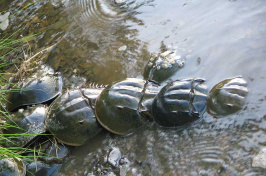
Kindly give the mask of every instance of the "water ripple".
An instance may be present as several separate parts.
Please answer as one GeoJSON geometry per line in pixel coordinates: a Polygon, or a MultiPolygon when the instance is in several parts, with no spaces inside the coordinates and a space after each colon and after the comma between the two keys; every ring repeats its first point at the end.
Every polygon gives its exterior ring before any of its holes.
{"type": "Polygon", "coordinates": [[[121,8],[118,7],[120,6],[115,6],[111,1],[101,0],[79,0],[79,4],[81,8],[81,14],[80,18],[81,22],[88,22],[92,25],[95,25],[99,27],[104,27],[104,24],[107,23],[112,23],[123,20],[126,16],[126,12],[121,8]]]}

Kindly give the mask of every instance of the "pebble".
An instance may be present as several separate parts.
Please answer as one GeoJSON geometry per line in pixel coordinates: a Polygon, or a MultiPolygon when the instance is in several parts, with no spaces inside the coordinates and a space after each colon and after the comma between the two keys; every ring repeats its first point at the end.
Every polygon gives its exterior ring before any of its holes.
{"type": "Polygon", "coordinates": [[[10,14],[10,12],[6,12],[4,15],[0,15],[0,29],[4,31],[8,26],[9,25],[9,21],[8,18],[10,14]]]}
{"type": "Polygon", "coordinates": [[[115,176],[117,175],[113,172],[110,172],[110,174],[109,172],[107,176],[115,176]]]}
{"type": "Polygon", "coordinates": [[[128,171],[128,167],[126,166],[122,166],[121,165],[120,170],[119,172],[120,176],[126,176],[126,175],[128,171]]]}
{"type": "Polygon", "coordinates": [[[93,173],[89,173],[86,175],[84,176],[97,176],[93,174],[93,173]]]}
{"type": "Polygon", "coordinates": [[[259,154],[255,156],[252,161],[252,167],[255,167],[266,168],[266,148],[264,148],[258,153],[259,154]]]}
{"type": "Polygon", "coordinates": [[[18,110],[19,113],[23,113],[24,109],[22,108],[18,110]]]}
{"type": "Polygon", "coordinates": [[[120,4],[125,2],[127,0],[115,0],[115,3],[120,4]]]}
{"type": "Polygon", "coordinates": [[[151,63],[150,61],[148,64],[148,67],[152,67],[153,65],[152,61],[151,63]]]}
{"type": "Polygon", "coordinates": [[[119,166],[120,170],[119,169],[120,176],[126,176],[129,170],[130,161],[126,158],[122,158],[120,161],[120,163],[121,165],[119,166]]]}
{"type": "Polygon", "coordinates": [[[113,147],[111,152],[109,154],[108,159],[108,163],[115,167],[117,167],[119,163],[119,161],[121,158],[121,153],[119,149],[120,148],[114,147],[113,147]]]}
{"type": "Polygon", "coordinates": [[[119,49],[118,47],[118,51],[124,51],[128,48],[127,47],[125,44],[123,47],[122,45],[119,49]]]}

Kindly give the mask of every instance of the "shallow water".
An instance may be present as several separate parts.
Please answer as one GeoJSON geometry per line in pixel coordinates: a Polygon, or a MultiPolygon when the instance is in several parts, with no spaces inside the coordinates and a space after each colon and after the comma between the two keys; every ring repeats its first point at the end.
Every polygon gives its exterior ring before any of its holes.
{"type": "MultiPolygon", "coordinates": [[[[172,79],[193,77],[206,79],[206,83],[210,89],[218,82],[230,77],[241,76],[248,82],[249,93],[245,107],[235,114],[221,118],[216,118],[206,113],[201,121],[187,129],[181,130],[162,129],[151,122],[135,134],[125,137],[120,137],[104,132],[95,137],[90,143],[74,149],[59,171],[58,175],[80,175],[94,170],[95,163],[101,163],[104,156],[111,147],[119,147],[123,155],[127,157],[131,163],[128,175],[140,174],[145,175],[266,175],[265,169],[251,167],[252,158],[266,145],[266,95],[265,91],[266,59],[266,1],[262,0],[207,0],[203,1],[193,0],[128,0],[126,4],[119,5],[107,0],[82,0],[76,1],[58,0],[44,1],[44,0],[11,17],[9,29],[26,26],[25,35],[45,30],[42,35],[29,43],[32,51],[37,51],[58,42],[57,46],[51,53],[46,62],[64,75],[65,88],[69,88],[85,82],[95,82],[101,84],[106,84],[129,77],[140,77],[150,53],[160,51],[166,47],[177,51],[185,60],[185,65],[172,79]],[[117,50],[124,45],[128,47],[124,51],[117,50]]],[[[4,0],[0,6],[0,10],[9,9],[13,12],[28,1],[12,1],[4,0]]],[[[20,53],[15,53],[12,57],[6,59],[10,62],[16,62],[20,53]]]]}

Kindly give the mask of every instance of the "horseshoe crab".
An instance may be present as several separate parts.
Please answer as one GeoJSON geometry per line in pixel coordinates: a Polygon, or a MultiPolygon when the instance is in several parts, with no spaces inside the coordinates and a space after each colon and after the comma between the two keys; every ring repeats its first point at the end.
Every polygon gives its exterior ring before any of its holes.
{"type": "Polygon", "coordinates": [[[141,99],[140,106],[140,111],[148,117],[152,117],[151,113],[152,105],[154,99],[159,92],[162,88],[164,86],[160,86],[154,83],[155,82],[150,82],[148,81],[145,86],[143,98],[141,99]]]}
{"type": "Polygon", "coordinates": [[[94,114],[93,105],[93,99],[96,95],[93,93],[91,94],[87,93],[91,91],[87,90],[85,96],[84,91],[79,89],[75,89],[73,90],[67,91],[62,95],[57,98],[51,105],[49,108],[48,115],[45,121],[45,126],[57,139],[63,143],[74,146],[78,146],[83,144],[89,141],[93,137],[99,133],[102,129],[102,128],[97,121],[94,114]]]}
{"type": "Polygon", "coordinates": [[[95,109],[95,107],[96,101],[100,94],[103,90],[106,87],[104,86],[100,86],[92,84],[91,83],[91,88],[83,88],[82,90],[84,98],[85,97],[89,100],[90,106],[93,108],[91,109],[95,109]]]}
{"type": "Polygon", "coordinates": [[[59,74],[55,74],[52,69],[48,68],[44,67],[46,68],[40,70],[32,75],[24,81],[18,83],[19,91],[11,91],[8,96],[7,110],[12,111],[19,108],[24,106],[38,104],[46,102],[54,98],[60,94],[62,90],[62,78],[59,74]]]}
{"type": "Polygon", "coordinates": [[[7,124],[13,125],[12,126],[4,130],[3,129],[3,133],[8,134],[10,134],[10,138],[7,142],[6,140],[4,146],[16,146],[23,147],[29,144],[29,142],[36,138],[38,134],[41,134],[45,132],[44,125],[44,120],[46,116],[47,112],[47,107],[44,105],[40,105],[33,107],[29,107],[25,110],[21,109],[17,112],[13,113],[10,115],[11,119],[7,119],[7,124]],[[19,134],[17,135],[11,135],[13,134],[19,134]]]}
{"type": "Polygon", "coordinates": [[[207,102],[207,110],[210,114],[217,115],[228,115],[234,113],[238,111],[242,108],[245,103],[245,100],[248,93],[247,84],[247,83],[244,79],[240,77],[236,77],[236,78],[227,79],[217,84],[213,87],[208,95],[207,102]]]}
{"type": "Polygon", "coordinates": [[[184,66],[184,61],[185,60],[181,59],[181,56],[177,56],[174,52],[168,51],[164,51],[166,52],[156,54],[152,54],[152,55],[144,70],[144,74],[143,72],[144,79],[153,81],[154,82],[159,83],[159,84],[164,81],[170,77],[175,73],[181,68],[184,66]]]}
{"type": "Polygon", "coordinates": [[[139,104],[142,97],[144,88],[146,81],[144,80],[133,78],[127,78],[126,80],[112,84],[105,88],[96,101],[95,111],[97,119],[102,126],[109,131],[113,133],[121,135],[125,135],[131,133],[136,129],[140,127],[143,123],[143,119],[141,114],[139,111],[139,104]]]}
{"type": "Polygon", "coordinates": [[[164,127],[178,127],[183,126],[195,121],[201,117],[205,109],[206,104],[207,90],[206,86],[204,84],[204,80],[200,79],[181,79],[170,83],[163,87],[159,93],[154,100],[152,106],[152,114],[156,123],[164,127]]]}

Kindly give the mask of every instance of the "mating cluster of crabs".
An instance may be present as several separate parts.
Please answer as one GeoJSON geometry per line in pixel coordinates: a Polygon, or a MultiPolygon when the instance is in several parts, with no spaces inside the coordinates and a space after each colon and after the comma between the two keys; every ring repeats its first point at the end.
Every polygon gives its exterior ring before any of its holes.
{"type": "MultiPolygon", "coordinates": [[[[38,134],[43,133],[48,130],[61,142],[73,146],[78,146],[88,142],[104,128],[112,133],[120,135],[126,135],[133,132],[147,122],[153,119],[159,126],[166,127],[184,127],[200,119],[205,111],[218,116],[231,114],[236,112],[243,107],[247,93],[247,83],[240,77],[233,78],[222,81],[213,87],[209,93],[203,79],[190,78],[188,79],[180,79],[170,82],[166,81],[184,65],[184,60],[173,52],[168,51],[161,53],[153,54],[149,60],[144,70],[143,79],[130,78],[107,86],[91,86],[87,88],[76,88],[62,93],[62,87],[63,85],[61,76],[48,67],[43,68],[20,84],[21,91],[11,92],[8,99],[7,109],[12,112],[12,119],[8,123],[16,123],[20,128],[19,130],[7,129],[3,133],[21,133],[38,134]],[[50,105],[48,108],[44,106],[48,101],[50,105]],[[30,105],[36,105],[26,108],[25,107],[30,105]]],[[[23,138],[15,139],[11,143],[20,146],[24,146],[35,137],[31,135],[25,135],[23,138]]],[[[10,142],[6,142],[6,145],[11,145],[10,142]]]]}

